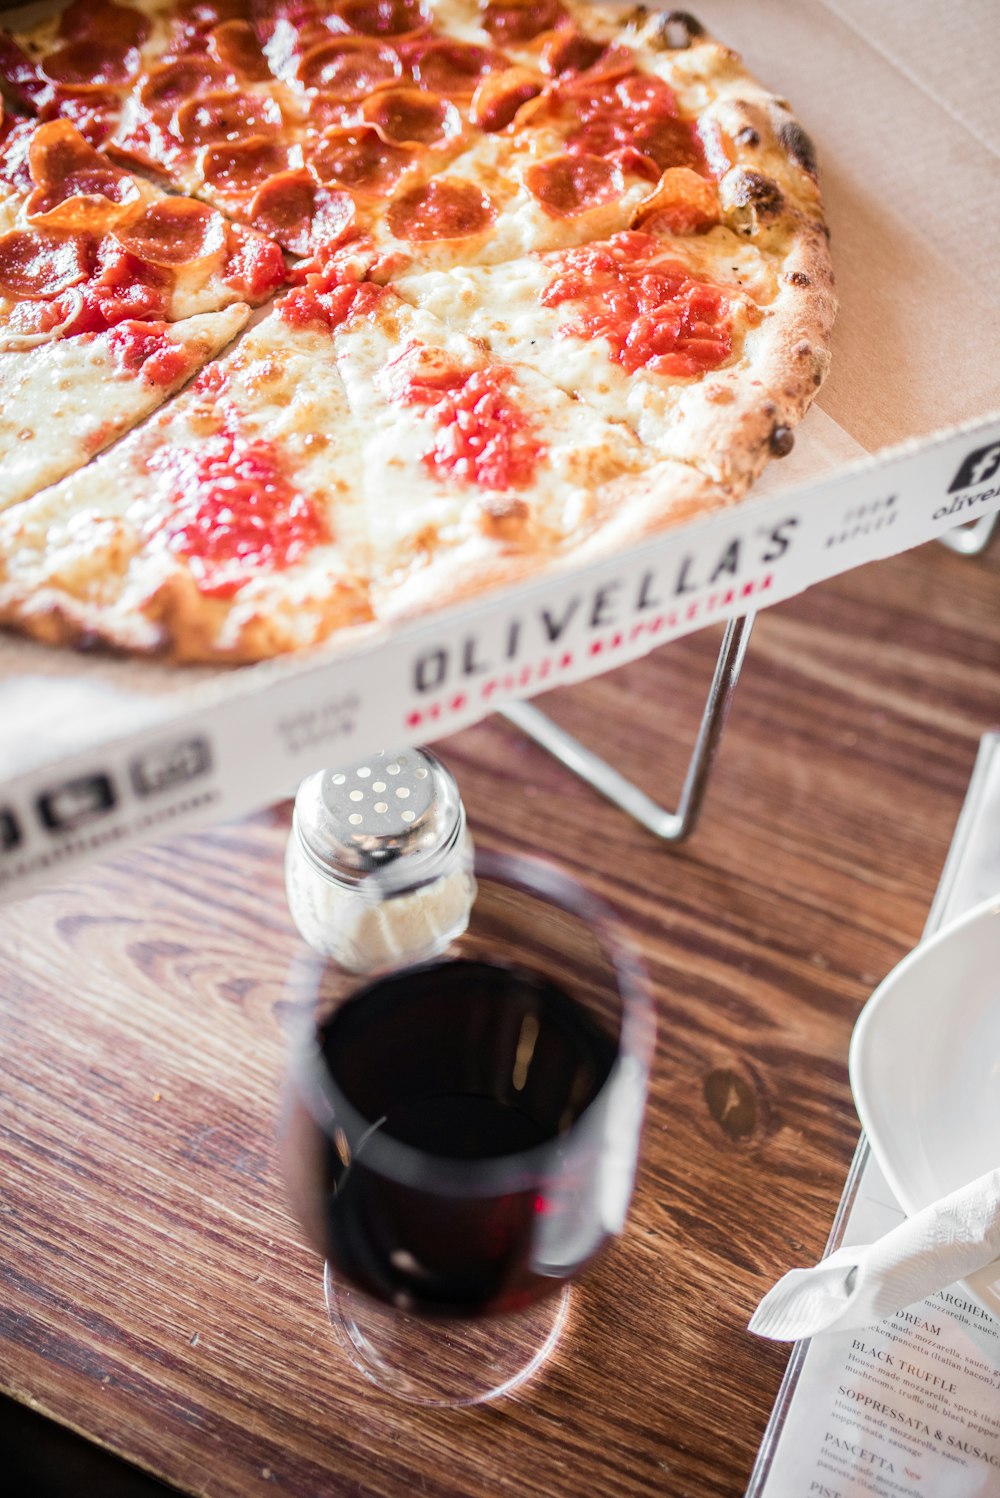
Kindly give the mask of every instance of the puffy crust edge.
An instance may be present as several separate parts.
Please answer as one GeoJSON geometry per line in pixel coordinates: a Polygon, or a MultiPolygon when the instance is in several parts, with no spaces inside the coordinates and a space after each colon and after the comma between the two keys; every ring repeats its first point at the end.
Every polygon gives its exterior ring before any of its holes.
{"type": "Polygon", "coordinates": [[[49,587],[23,597],[0,584],[0,625],[46,644],[85,650],[101,647],[115,653],[158,658],[176,664],[248,664],[316,646],[351,629],[356,639],[372,625],[366,589],[339,583],[317,609],[314,627],[295,629],[296,618],[301,626],[301,610],[269,608],[263,597],[245,610],[246,616],[233,627],[232,608],[198,597],[195,607],[190,606],[195,584],[184,574],[174,574],[164,581],[147,602],[135,610],[116,611],[113,605],[92,605],[49,587]]]}
{"type": "Polygon", "coordinates": [[[779,279],[778,297],[766,307],[762,325],[748,332],[744,346],[747,358],[705,377],[699,388],[717,397],[687,403],[685,436],[672,452],[724,487],[731,502],[742,496],[772,458],[786,455],[793,442],[792,432],[811,404],[829,372],[831,340],[837,305],[834,274],[812,142],[787,103],[748,73],[739,54],[715,39],[690,12],[640,5],[625,13],[601,6],[581,8],[578,0],[569,0],[584,25],[591,15],[608,35],[613,33],[640,53],[645,66],[671,83],[684,107],[721,129],[732,165],[719,184],[725,224],[761,252],[779,279]]]}
{"type": "Polygon", "coordinates": [[[700,389],[701,400],[688,411],[683,437],[673,453],[702,470],[713,481],[724,485],[734,501],[743,494],[771,459],[787,455],[794,443],[794,429],[820,390],[831,364],[830,342],[836,307],[832,274],[823,227],[816,224],[800,226],[782,266],[778,296],[766,309],[760,326],[747,330],[743,359],[706,377],[700,389]]]}
{"type": "Polygon", "coordinates": [[[79,596],[47,580],[13,577],[0,558],[0,625],[47,644],[85,649],[104,647],[114,652],[155,657],[178,664],[244,664],[318,645],[347,630],[361,631],[373,623],[367,581],[336,576],[327,590],[318,594],[306,588],[277,593],[251,583],[231,600],[209,598],[200,592],[193,577],[181,566],[162,555],[154,556],[135,548],[126,532],[119,539],[127,557],[119,574],[120,585],[112,597],[79,596]]]}

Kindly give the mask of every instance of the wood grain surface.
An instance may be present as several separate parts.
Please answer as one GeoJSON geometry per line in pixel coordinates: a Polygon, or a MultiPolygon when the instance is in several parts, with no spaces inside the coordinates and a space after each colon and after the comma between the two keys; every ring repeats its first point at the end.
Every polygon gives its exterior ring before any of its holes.
{"type": "MultiPolygon", "coordinates": [[[[697,834],[683,850],[667,850],[497,718],[437,746],[458,777],[479,843],[546,852],[619,905],[649,966],[661,1023],[639,1180],[626,1234],[575,1292],[569,1328],[548,1366],[516,1396],[467,1412],[424,1412],[393,1403],[346,1366],[324,1321],[319,1268],[284,1204],[272,1146],[283,1063],[283,981],[296,943],[284,900],[281,864],[289,806],[102,865],[0,913],[0,1382],[11,1394],[193,1494],[343,1498],[551,1498],[738,1495],[744,1490],[788,1353],[750,1337],[744,1326],[761,1293],[788,1267],[821,1254],[859,1132],[845,1068],[851,1027],[870,990],[919,937],[954,829],[981,733],[1000,723],[1000,553],[971,561],[932,545],[829,582],[760,616],[697,834]]],[[[713,630],[677,643],[630,667],[547,699],[552,713],[656,794],[675,799],[719,640],[713,630]]]]}

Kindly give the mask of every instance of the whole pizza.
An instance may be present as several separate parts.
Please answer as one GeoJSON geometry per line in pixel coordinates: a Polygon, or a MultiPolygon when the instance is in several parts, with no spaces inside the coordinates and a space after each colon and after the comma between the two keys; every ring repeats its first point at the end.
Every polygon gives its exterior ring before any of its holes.
{"type": "Polygon", "coordinates": [[[76,0],[0,41],[0,623],[52,643],[98,644],[185,661],[256,660],[448,603],[534,572],[567,565],[739,500],[769,459],[783,454],[826,373],[835,299],[813,147],[795,117],[687,12],[603,7],[569,0],[76,0]]]}

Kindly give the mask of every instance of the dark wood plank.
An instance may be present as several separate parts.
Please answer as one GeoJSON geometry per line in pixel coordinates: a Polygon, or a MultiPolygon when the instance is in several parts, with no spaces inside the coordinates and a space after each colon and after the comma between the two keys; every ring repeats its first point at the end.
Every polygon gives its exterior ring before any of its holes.
{"type": "MultiPolygon", "coordinates": [[[[468,1413],[424,1413],[392,1403],[345,1366],[324,1323],[318,1269],[283,1201],[272,1145],[283,1056],[283,981],[293,943],[280,871],[289,807],[128,856],[0,912],[0,1035],[5,1081],[0,1107],[0,1380],[8,1392],[194,1495],[323,1494],[330,1498],[438,1498],[729,1495],[743,1491],[787,1355],[748,1336],[744,1325],[761,1292],[786,1268],[822,1251],[858,1134],[845,1065],[852,1024],[872,987],[919,937],[953,831],[981,734],[1000,719],[1000,554],[966,561],[934,545],[831,581],[760,616],[697,836],[683,850],[667,851],[498,718],[438,746],[458,776],[479,842],[549,853],[623,909],[649,967],[662,1020],[642,1163],[628,1232],[577,1290],[569,1330],[546,1370],[518,1396],[468,1413]]],[[[653,792],[675,798],[719,641],[705,631],[607,677],[552,695],[551,712],[653,792]]]]}

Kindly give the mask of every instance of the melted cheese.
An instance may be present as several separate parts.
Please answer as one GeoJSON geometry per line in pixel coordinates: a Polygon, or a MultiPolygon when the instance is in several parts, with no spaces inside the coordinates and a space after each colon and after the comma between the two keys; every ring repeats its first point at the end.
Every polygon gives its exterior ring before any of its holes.
{"type": "Polygon", "coordinates": [[[53,588],[69,598],[88,626],[111,638],[133,645],[147,633],[146,614],[162,587],[182,584],[192,595],[190,616],[171,621],[179,655],[221,653],[242,643],[243,632],[263,616],[275,625],[281,648],[306,645],[344,624],[366,617],[365,595],[369,542],[362,498],[360,451],[326,332],[291,329],[272,313],[216,366],[224,380],[222,392],[191,387],[156,417],[86,467],[0,516],[0,611],[26,613],[53,588]],[[175,509],[176,474],[157,462],[158,455],[194,452],[220,429],[223,400],[232,400],[243,432],[275,445],[297,490],[324,507],[331,539],[283,570],[248,569],[245,583],[232,598],[207,607],[197,599],[190,562],[167,545],[162,528],[175,509]]]}
{"type": "MultiPolygon", "coordinates": [[[[631,376],[614,360],[611,348],[603,337],[581,337],[571,331],[574,320],[572,302],[548,308],[540,300],[561,263],[559,253],[544,256],[530,255],[496,266],[462,267],[401,276],[394,284],[405,299],[435,315],[446,327],[461,328],[469,337],[482,340],[496,356],[528,365],[566,393],[595,410],[606,423],[626,423],[656,454],[689,454],[687,432],[679,440],[677,431],[693,404],[702,401],[702,382],[642,372],[631,376]]],[[[696,276],[734,290],[733,355],[728,365],[738,364],[751,309],[746,293],[755,292],[754,301],[769,301],[775,292],[775,276],[759,253],[720,227],[701,237],[663,240],[664,253],[684,264],[696,276]]]]}
{"type": "Polygon", "coordinates": [[[63,477],[154,410],[207,360],[217,355],[247,321],[247,308],[241,307],[188,319],[171,327],[170,339],[189,350],[191,363],[182,380],[166,386],[151,383],[134,372],[119,369],[106,335],[86,336],[53,341],[27,351],[0,353],[0,509],[10,506],[63,477]]]}
{"type": "Polygon", "coordinates": [[[527,414],[544,450],[531,488],[493,492],[455,474],[441,476],[429,469],[424,457],[435,445],[434,419],[423,407],[398,399],[400,349],[460,372],[482,370],[489,362],[475,343],[463,335],[451,333],[430,313],[397,302],[386,316],[349,321],[337,337],[337,356],[357,428],[365,434],[363,454],[365,488],[376,572],[387,575],[416,558],[416,566],[425,564],[428,544],[450,549],[491,534],[505,544],[540,550],[551,549],[584,530],[594,507],[594,491],[616,475],[641,466],[641,450],[627,430],[602,421],[592,409],[572,399],[535,370],[515,363],[504,393],[527,414]]]}

